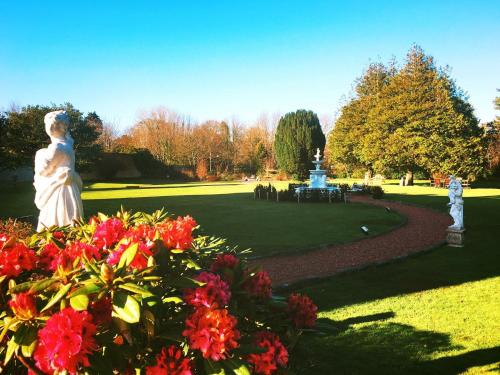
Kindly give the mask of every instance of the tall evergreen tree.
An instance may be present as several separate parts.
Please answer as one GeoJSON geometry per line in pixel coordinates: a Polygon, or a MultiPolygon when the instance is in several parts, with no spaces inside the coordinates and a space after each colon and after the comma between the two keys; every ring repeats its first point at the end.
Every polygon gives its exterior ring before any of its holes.
{"type": "Polygon", "coordinates": [[[276,157],[279,168],[289,174],[293,175],[295,178],[304,179],[308,176],[308,170],[312,168],[312,162],[316,149],[319,147],[322,153],[326,144],[325,136],[321,128],[319,120],[316,114],[311,111],[299,110],[285,115],[280,119],[275,136],[275,147],[276,157]]]}

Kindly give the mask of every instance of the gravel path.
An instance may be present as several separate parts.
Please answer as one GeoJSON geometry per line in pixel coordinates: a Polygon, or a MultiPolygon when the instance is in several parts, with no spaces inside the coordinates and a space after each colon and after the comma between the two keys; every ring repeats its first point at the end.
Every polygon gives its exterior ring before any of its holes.
{"type": "Polygon", "coordinates": [[[446,236],[445,232],[446,228],[452,221],[448,215],[429,209],[390,201],[374,200],[365,196],[353,196],[350,201],[370,204],[389,208],[399,213],[407,218],[407,223],[396,230],[377,236],[345,244],[337,245],[305,253],[301,255],[280,256],[258,259],[250,262],[254,265],[262,265],[270,274],[274,285],[283,285],[306,279],[329,276],[343,271],[361,268],[370,264],[383,263],[393,259],[407,256],[430,248],[444,242],[446,236]]]}

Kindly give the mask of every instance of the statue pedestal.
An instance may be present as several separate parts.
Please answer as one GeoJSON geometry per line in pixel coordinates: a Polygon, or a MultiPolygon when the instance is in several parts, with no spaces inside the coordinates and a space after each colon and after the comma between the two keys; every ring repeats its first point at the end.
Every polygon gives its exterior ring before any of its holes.
{"type": "Polygon", "coordinates": [[[460,229],[451,228],[447,228],[446,232],[447,234],[446,239],[448,246],[457,247],[462,247],[464,246],[465,234],[465,230],[464,228],[460,229]]]}

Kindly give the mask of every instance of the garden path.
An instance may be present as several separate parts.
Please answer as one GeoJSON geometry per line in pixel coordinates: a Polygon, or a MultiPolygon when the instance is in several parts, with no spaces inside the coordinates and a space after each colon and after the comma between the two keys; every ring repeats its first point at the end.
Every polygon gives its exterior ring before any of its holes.
{"type": "Polygon", "coordinates": [[[251,264],[260,265],[269,272],[274,285],[284,285],[303,280],[329,276],[345,271],[362,268],[369,265],[388,262],[393,259],[400,258],[419,252],[424,251],[441,244],[445,241],[447,227],[452,221],[448,215],[431,209],[385,200],[377,200],[364,196],[352,196],[351,201],[381,206],[396,211],[407,218],[407,222],[402,227],[387,233],[345,244],[335,245],[297,255],[277,256],[253,260],[251,264]]]}

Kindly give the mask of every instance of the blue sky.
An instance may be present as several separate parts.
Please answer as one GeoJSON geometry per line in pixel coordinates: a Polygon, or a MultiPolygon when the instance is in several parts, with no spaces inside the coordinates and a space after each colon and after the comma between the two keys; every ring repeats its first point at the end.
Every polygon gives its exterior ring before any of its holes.
{"type": "Polygon", "coordinates": [[[314,110],[321,116],[332,118],[341,105],[342,97],[350,93],[354,79],[359,76],[370,61],[388,61],[393,55],[400,63],[412,44],[417,43],[436,59],[437,65],[449,65],[459,86],[466,90],[479,118],[489,122],[495,115],[492,102],[500,85],[500,1],[232,1],[123,1],[4,1],[0,3],[0,109],[7,109],[13,103],[20,105],[70,102],[85,112],[95,110],[104,120],[116,123],[122,129],[132,125],[142,110],[163,106],[191,116],[196,120],[237,118],[248,123],[264,112],[283,113],[301,108],[314,110]]]}

